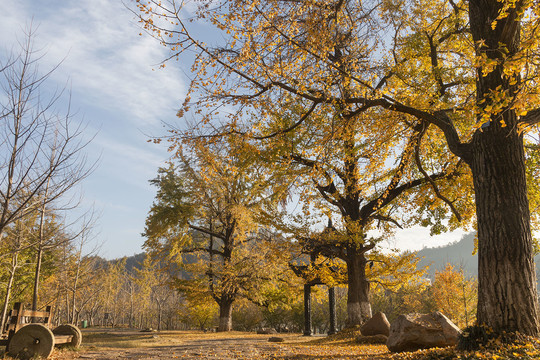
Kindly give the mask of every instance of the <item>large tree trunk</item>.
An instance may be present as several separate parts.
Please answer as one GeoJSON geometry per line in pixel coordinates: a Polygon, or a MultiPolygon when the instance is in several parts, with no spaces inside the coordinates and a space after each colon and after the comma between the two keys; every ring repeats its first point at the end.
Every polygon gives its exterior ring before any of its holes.
{"type": "Polygon", "coordinates": [[[365,270],[367,261],[363,253],[358,253],[355,251],[348,251],[347,261],[348,283],[347,314],[346,326],[348,327],[362,324],[372,316],[371,306],[369,300],[369,281],[367,280],[365,270]]]}
{"type": "MultiPolygon", "coordinates": [[[[513,109],[507,108],[498,114],[491,114],[491,121],[475,134],[472,144],[472,156],[469,162],[473,173],[478,223],[479,289],[477,313],[477,321],[499,331],[516,331],[535,336],[539,334],[535,268],[534,263],[525,171],[525,164],[522,136],[517,133],[517,118],[513,109]]],[[[516,4],[516,9],[509,9],[507,16],[499,20],[496,27],[492,28],[493,20],[497,18],[503,3],[496,0],[469,0],[471,30],[477,53],[497,61],[499,65],[487,74],[483,74],[482,67],[477,70],[477,98],[480,106],[490,105],[490,93],[503,90],[509,98],[518,92],[519,74],[511,81],[503,70],[505,56],[511,57],[518,51],[520,42],[520,23],[517,17],[521,3],[516,4]],[[502,53],[501,48],[505,48],[507,53],[502,53]]]]}
{"type": "Polygon", "coordinates": [[[218,330],[219,332],[230,331],[232,330],[232,307],[233,301],[228,299],[222,299],[219,304],[219,323],[218,330]]]}
{"type": "Polygon", "coordinates": [[[531,232],[529,225],[529,206],[527,197],[522,139],[514,133],[505,135],[485,131],[476,137],[475,151],[472,167],[475,188],[478,228],[479,288],[477,314],[478,323],[487,325],[497,331],[518,331],[531,335],[538,335],[538,321],[536,281],[531,232]]]}

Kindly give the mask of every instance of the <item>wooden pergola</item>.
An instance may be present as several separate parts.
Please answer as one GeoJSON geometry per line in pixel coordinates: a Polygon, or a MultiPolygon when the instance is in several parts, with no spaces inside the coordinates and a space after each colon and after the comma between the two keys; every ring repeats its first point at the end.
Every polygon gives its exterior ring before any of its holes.
{"type": "Polygon", "coordinates": [[[306,265],[295,265],[291,264],[290,266],[296,275],[304,280],[304,336],[312,336],[311,297],[311,290],[312,286],[320,285],[324,285],[328,286],[328,293],[330,321],[330,325],[328,335],[336,334],[337,330],[336,305],[335,286],[330,286],[317,276],[314,277],[313,269],[325,267],[325,270],[331,273],[335,273],[336,277],[340,278],[344,278],[344,274],[341,273],[338,268],[325,264],[315,265],[316,256],[321,255],[326,251],[321,251],[321,247],[320,242],[321,238],[331,237],[336,231],[330,219],[328,225],[316,239],[301,239],[304,243],[302,253],[310,256],[310,264],[306,265]],[[318,246],[313,246],[315,242],[318,246]]]}
{"type": "MultiPolygon", "coordinates": [[[[304,282],[304,336],[312,336],[312,318],[311,313],[312,309],[311,304],[311,290],[312,286],[321,285],[327,285],[318,278],[304,282]]],[[[330,327],[327,335],[335,334],[337,331],[336,308],[336,304],[335,287],[328,285],[329,312],[330,316],[330,327]]],[[[306,280],[305,275],[305,271],[307,271],[309,266],[297,266],[291,265],[291,267],[297,276],[301,277],[306,280]]]]}

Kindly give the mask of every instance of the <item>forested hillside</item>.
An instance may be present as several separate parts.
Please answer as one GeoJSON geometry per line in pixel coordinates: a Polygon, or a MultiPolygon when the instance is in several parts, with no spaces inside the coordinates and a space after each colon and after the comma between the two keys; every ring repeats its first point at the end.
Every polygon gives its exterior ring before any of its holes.
{"type": "Polygon", "coordinates": [[[428,273],[430,278],[433,278],[436,271],[441,271],[445,267],[447,263],[451,263],[457,267],[461,266],[467,275],[476,277],[478,273],[478,259],[476,255],[473,255],[475,233],[470,233],[463,236],[461,240],[449,244],[444,246],[431,248],[424,248],[418,252],[418,256],[422,258],[418,264],[421,268],[429,265],[428,273]]]}
{"type": "MultiPolygon", "coordinates": [[[[419,263],[420,268],[429,265],[428,274],[432,279],[436,271],[441,271],[448,262],[458,267],[462,266],[467,276],[477,277],[478,271],[478,259],[476,255],[473,255],[475,233],[470,233],[464,236],[461,240],[444,246],[431,248],[424,248],[418,252],[418,256],[423,258],[419,263]]],[[[538,275],[539,272],[540,254],[535,255],[536,271],[538,275]]]]}

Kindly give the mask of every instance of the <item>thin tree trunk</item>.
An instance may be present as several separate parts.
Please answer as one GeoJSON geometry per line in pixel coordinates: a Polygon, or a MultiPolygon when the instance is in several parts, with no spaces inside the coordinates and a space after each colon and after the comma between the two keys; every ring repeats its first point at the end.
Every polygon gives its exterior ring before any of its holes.
{"type": "Polygon", "coordinates": [[[161,305],[159,301],[157,301],[158,309],[157,329],[159,331],[161,330],[162,314],[162,309],[161,305]]]}
{"type": "Polygon", "coordinates": [[[60,304],[61,294],[60,281],[57,280],[56,283],[56,288],[55,292],[56,294],[52,309],[54,309],[55,316],[58,323],[60,323],[60,304]]]}
{"type": "Polygon", "coordinates": [[[43,250],[40,243],[39,245],[37,255],[35,272],[34,281],[33,297],[32,306],[32,310],[36,311],[37,309],[38,298],[39,286],[39,280],[41,269],[41,265],[43,253],[43,250]]]}
{"type": "Polygon", "coordinates": [[[76,268],[76,270],[73,282],[72,293],[72,302],[71,307],[72,305],[71,314],[71,324],[77,324],[77,322],[75,318],[76,312],[76,307],[77,305],[76,300],[76,296],[78,288],[78,282],[80,275],[80,269],[82,260],[83,240],[81,240],[76,268]]]}
{"type": "Polygon", "coordinates": [[[464,309],[465,322],[465,326],[468,327],[469,325],[469,315],[468,311],[467,292],[467,281],[465,277],[464,271],[462,267],[460,267],[460,272],[462,279],[462,297],[464,309]]]}
{"type": "Polygon", "coordinates": [[[350,253],[347,257],[348,287],[347,308],[347,315],[346,326],[349,327],[362,324],[372,316],[371,306],[369,300],[369,282],[366,277],[366,273],[365,269],[367,262],[365,256],[354,251],[350,251],[350,253]]]}
{"type": "Polygon", "coordinates": [[[43,255],[44,239],[44,232],[45,214],[47,198],[49,194],[50,176],[47,180],[43,201],[41,208],[40,220],[39,227],[39,238],[37,256],[36,265],[33,294],[32,308],[33,312],[37,310],[39,287],[39,280],[40,276],[42,259],[43,255]]]}
{"type": "Polygon", "coordinates": [[[12,266],[7,284],[6,285],[6,290],[5,299],[2,311],[2,315],[0,323],[0,332],[3,332],[4,327],[6,323],[6,318],[9,305],[10,297],[16,270],[18,266],[18,252],[13,253],[12,266]]]}
{"type": "Polygon", "coordinates": [[[5,299],[3,307],[2,312],[0,323],[0,333],[3,333],[4,327],[6,324],[6,320],[13,284],[17,269],[19,268],[19,263],[18,259],[21,246],[21,241],[23,237],[23,232],[22,227],[19,222],[17,225],[17,235],[15,245],[13,249],[11,268],[9,271],[9,278],[6,287],[5,299]]]}
{"type": "Polygon", "coordinates": [[[69,295],[66,289],[65,296],[65,307],[66,315],[65,313],[66,318],[66,322],[70,323],[69,315],[70,317],[69,304],[69,295]]]}
{"type": "Polygon", "coordinates": [[[129,293],[130,297],[130,302],[129,321],[129,328],[133,328],[134,326],[134,295],[133,297],[134,289],[134,284],[131,280],[129,283],[129,287],[130,291],[129,293]]]}

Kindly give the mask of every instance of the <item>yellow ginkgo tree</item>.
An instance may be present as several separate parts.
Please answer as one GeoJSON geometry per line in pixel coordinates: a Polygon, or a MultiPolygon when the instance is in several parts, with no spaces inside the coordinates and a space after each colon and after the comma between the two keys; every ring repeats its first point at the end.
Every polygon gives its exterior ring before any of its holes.
{"type": "MultiPolygon", "coordinates": [[[[322,255],[329,259],[341,259],[345,264],[346,282],[348,286],[347,303],[347,326],[360,325],[372,316],[370,301],[370,283],[393,287],[395,281],[407,281],[418,274],[414,257],[404,256],[397,262],[398,257],[384,254],[380,251],[380,241],[392,235],[393,229],[413,223],[428,223],[434,232],[441,232],[446,224],[441,220],[447,217],[445,205],[449,203],[453,214],[449,225],[454,227],[465,217],[470,220],[472,213],[467,188],[463,183],[469,174],[465,166],[456,158],[445,164],[435,161],[426,162],[423,158],[448,158],[448,154],[436,149],[443,155],[434,153],[429,147],[421,148],[423,137],[430,134],[420,123],[404,123],[397,121],[387,125],[385,137],[369,137],[369,131],[377,125],[380,114],[372,111],[344,119],[343,109],[327,107],[334,116],[312,116],[294,129],[262,140],[263,148],[277,159],[269,165],[279,169],[282,177],[288,177],[296,190],[304,209],[293,217],[289,230],[299,238],[304,251],[314,256],[322,255]],[[312,231],[312,219],[319,219],[322,214],[337,220],[336,227],[330,226],[323,231],[312,231]],[[370,236],[370,230],[379,230],[379,236],[370,236]]],[[[264,131],[271,133],[282,127],[288,117],[276,115],[276,120],[264,131]]],[[[294,112],[292,106],[289,116],[294,112]]]]}
{"type": "Polygon", "coordinates": [[[475,310],[474,306],[476,302],[477,290],[477,281],[473,278],[467,277],[461,267],[457,268],[451,264],[446,264],[444,269],[435,272],[434,280],[432,286],[432,293],[434,301],[438,311],[440,311],[450,318],[456,325],[463,329],[475,322],[475,310]]]}
{"type": "Polygon", "coordinates": [[[240,298],[248,299],[258,304],[265,305],[265,295],[276,283],[277,278],[286,279],[289,270],[286,261],[292,244],[264,224],[265,210],[278,196],[278,192],[270,191],[273,182],[264,169],[253,160],[249,147],[243,146],[241,138],[233,136],[226,142],[196,141],[182,144],[190,150],[179,147],[177,151],[177,164],[171,163],[170,167],[160,169],[157,178],[151,181],[158,189],[155,202],[148,215],[145,232],[147,249],[166,263],[181,267],[185,273],[174,280],[175,287],[190,299],[212,297],[219,307],[219,331],[230,331],[232,327],[232,315],[233,303],[240,298]]]}

